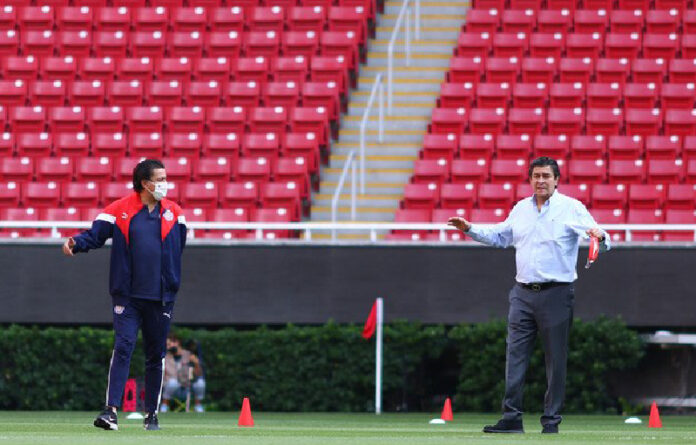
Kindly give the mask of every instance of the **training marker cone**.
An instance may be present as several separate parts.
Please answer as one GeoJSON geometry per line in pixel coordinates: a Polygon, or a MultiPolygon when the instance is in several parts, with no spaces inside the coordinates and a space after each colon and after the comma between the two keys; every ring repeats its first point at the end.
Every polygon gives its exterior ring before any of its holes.
{"type": "Polygon", "coordinates": [[[651,406],[648,427],[651,428],[662,428],[662,424],[659,413],[658,408],[655,402],[653,402],[651,406]]]}
{"type": "Polygon", "coordinates": [[[238,422],[238,426],[249,427],[253,427],[254,423],[250,407],[249,399],[246,396],[243,400],[242,410],[241,411],[238,422]]]}
{"type": "Polygon", "coordinates": [[[453,420],[453,416],[450,397],[449,399],[448,397],[445,401],[443,409],[441,415],[441,419],[447,421],[451,421],[453,420]]]}

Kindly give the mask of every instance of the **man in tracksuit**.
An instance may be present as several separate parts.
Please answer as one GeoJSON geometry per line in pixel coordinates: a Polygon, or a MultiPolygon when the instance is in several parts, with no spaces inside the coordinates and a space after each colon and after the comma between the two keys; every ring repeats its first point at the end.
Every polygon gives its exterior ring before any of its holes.
{"type": "Polygon", "coordinates": [[[129,370],[131,356],[136,344],[138,330],[142,327],[146,358],[145,399],[146,415],[143,426],[148,430],[159,430],[157,415],[161,396],[166,343],[173,307],[181,276],[181,257],[186,241],[186,227],[181,208],[175,203],[165,198],[167,189],[166,172],[163,164],[156,160],[142,160],[133,171],[133,193],[110,204],[94,221],[91,228],[67,240],[63,246],[63,252],[68,256],[102,247],[109,237],[112,241],[109,288],[112,297],[115,343],[109,370],[105,409],[94,421],[94,426],[108,430],[118,430],[116,409],[120,407],[129,370]]]}

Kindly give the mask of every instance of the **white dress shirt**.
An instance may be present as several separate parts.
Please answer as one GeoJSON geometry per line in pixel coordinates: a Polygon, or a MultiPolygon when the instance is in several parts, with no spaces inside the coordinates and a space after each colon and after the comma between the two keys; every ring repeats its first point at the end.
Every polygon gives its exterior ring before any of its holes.
{"type": "MultiPolygon", "coordinates": [[[[473,224],[467,234],[478,242],[497,247],[504,247],[514,246],[516,250],[516,280],[521,283],[560,282],[574,282],[577,278],[576,267],[580,238],[589,239],[586,230],[599,227],[583,204],[579,201],[555,191],[539,211],[534,196],[523,199],[516,204],[505,221],[489,227],[473,224]]],[[[600,251],[610,250],[609,236],[604,231],[604,239],[600,245],[600,251]]]]}

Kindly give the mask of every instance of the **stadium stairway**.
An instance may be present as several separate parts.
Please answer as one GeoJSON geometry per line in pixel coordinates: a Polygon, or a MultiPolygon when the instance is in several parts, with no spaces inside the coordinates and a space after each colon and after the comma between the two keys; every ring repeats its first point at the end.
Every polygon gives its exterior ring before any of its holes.
{"type": "MultiPolygon", "coordinates": [[[[428,124],[458,36],[466,11],[470,6],[470,0],[421,1],[421,39],[411,43],[411,66],[407,67],[403,50],[403,27],[395,47],[393,112],[390,117],[385,111],[385,135],[383,144],[378,142],[378,109],[375,101],[369,121],[366,149],[366,193],[358,195],[356,221],[365,222],[391,222],[402,198],[404,187],[412,175],[413,161],[417,159],[428,124]]],[[[385,12],[380,18],[375,40],[370,40],[367,65],[362,67],[357,91],[352,92],[347,115],[343,117],[338,142],[333,144],[329,166],[322,168],[320,191],[313,196],[312,221],[319,222],[331,221],[331,201],[348,154],[353,150],[359,156],[360,124],[375,77],[382,71],[386,81],[387,51],[389,42],[402,2],[398,1],[386,1],[385,12]]],[[[338,215],[339,222],[350,221],[351,185],[349,176],[342,191],[338,215]]],[[[341,230],[339,239],[367,239],[367,234],[341,230]]],[[[328,234],[316,234],[317,238],[328,237],[328,234]]],[[[385,108],[386,104],[386,85],[385,81],[385,108]]]]}

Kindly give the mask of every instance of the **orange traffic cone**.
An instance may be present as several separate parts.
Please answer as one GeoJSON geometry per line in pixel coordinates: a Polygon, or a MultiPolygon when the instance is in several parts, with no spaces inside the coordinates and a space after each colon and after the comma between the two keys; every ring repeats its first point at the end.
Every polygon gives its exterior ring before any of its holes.
{"type": "Polygon", "coordinates": [[[648,427],[651,428],[662,428],[662,424],[659,413],[658,408],[655,402],[653,402],[651,406],[648,427]]]}
{"type": "Polygon", "coordinates": [[[453,416],[450,397],[449,399],[448,397],[445,401],[443,409],[441,415],[441,419],[447,421],[451,421],[453,420],[453,416]]]}
{"type": "Polygon", "coordinates": [[[254,423],[250,407],[249,399],[246,396],[243,400],[243,403],[241,411],[238,422],[238,426],[245,427],[253,427],[254,423]]]}

